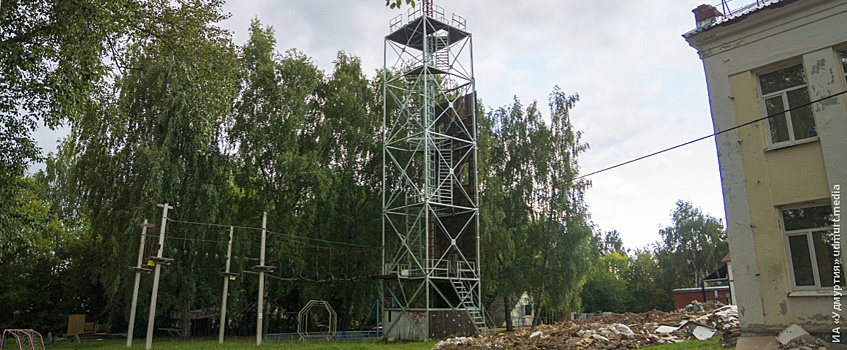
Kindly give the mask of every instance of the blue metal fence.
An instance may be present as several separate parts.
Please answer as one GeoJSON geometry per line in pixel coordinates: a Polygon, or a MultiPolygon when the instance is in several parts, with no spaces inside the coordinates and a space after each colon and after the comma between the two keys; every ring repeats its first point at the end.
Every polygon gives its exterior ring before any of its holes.
{"type": "Polygon", "coordinates": [[[380,331],[376,330],[370,331],[337,331],[334,336],[328,338],[326,333],[308,333],[308,337],[302,337],[297,333],[270,333],[265,335],[265,340],[271,342],[277,343],[309,341],[328,341],[332,340],[337,341],[355,341],[372,340],[377,341],[380,336],[380,331]]]}

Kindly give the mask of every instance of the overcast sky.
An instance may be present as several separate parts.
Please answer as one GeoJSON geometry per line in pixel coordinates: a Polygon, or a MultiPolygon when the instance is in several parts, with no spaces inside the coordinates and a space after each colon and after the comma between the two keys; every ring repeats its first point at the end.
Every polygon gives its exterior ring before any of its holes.
{"type": "MultiPolygon", "coordinates": [[[[547,97],[556,84],[568,93],[578,93],[581,99],[571,115],[590,147],[580,160],[582,173],[587,173],[712,133],[704,72],[696,51],[680,36],[695,26],[692,10],[704,0],[522,0],[467,0],[455,1],[435,0],[449,18],[454,13],[463,16],[473,37],[474,65],[478,94],[487,110],[509,104],[516,95],[525,105],[537,100],[547,116],[547,97]]],[[[590,177],[593,185],[586,195],[593,222],[603,231],[618,230],[627,248],[642,247],[659,240],[658,230],[670,224],[670,215],[678,199],[690,201],[711,215],[725,221],[714,139],[709,139],[655,157],[590,177]]],[[[371,78],[383,62],[383,39],[389,32],[388,20],[409,9],[388,9],[382,0],[230,0],[223,8],[233,16],[220,25],[233,31],[235,42],[240,45],[246,43],[250,21],[255,18],[275,29],[278,52],[296,48],[311,57],[322,71],[331,72],[333,61],[339,49],[361,58],[365,72],[371,78]]],[[[45,152],[53,151],[55,134],[38,134],[45,152]]]]}

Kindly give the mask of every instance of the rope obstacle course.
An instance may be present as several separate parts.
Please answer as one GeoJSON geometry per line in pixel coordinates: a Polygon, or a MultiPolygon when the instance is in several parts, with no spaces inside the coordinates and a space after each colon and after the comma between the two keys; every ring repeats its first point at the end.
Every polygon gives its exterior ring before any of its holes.
{"type": "MultiPolygon", "coordinates": [[[[135,273],[137,282],[141,275],[155,271],[149,315],[155,315],[158,282],[161,266],[187,269],[172,262],[181,260],[180,255],[208,265],[220,259],[225,259],[225,267],[219,269],[191,266],[190,270],[217,270],[224,278],[221,307],[219,343],[223,343],[224,331],[226,327],[226,300],[228,293],[228,283],[236,279],[239,274],[230,270],[232,261],[240,262],[242,273],[259,275],[260,281],[256,341],[259,346],[262,340],[263,297],[268,291],[262,287],[265,277],[286,281],[298,281],[330,284],[351,282],[366,283],[376,280],[378,274],[365,272],[333,273],[332,259],[334,254],[341,254],[345,266],[348,270],[347,256],[353,254],[379,252],[382,248],[274,232],[267,230],[267,212],[263,216],[263,224],[261,228],[186,221],[169,218],[167,213],[173,206],[159,204],[163,209],[160,234],[147,237],[146,229],[152,226],[145,218],[139,250],[138,264],[129,268],[135,273]],[[288,256],[306,255],[309,248],[314,249],[315,265],[314,273],[305,267],[296,268],[291,258],[287,267],[277,260],[263,261],[267,242],[264,235],[268,233],[282,241],[269,244],[272,252],[285,251],[288,256]],[[242,230],[261,230],[260,258],[251,258],[243,247],[257,247],[254,241],[233,239],[233,232],[236,227],[242,230]],[[207,240],[207,231],[202,231],[202,238],[198,238],[196,226],[204,226],[208,228],[225,228],[229,235],[226,240],[213,238],[217,233],[207,240]],[[226,243],[226,254],[200,251],[208,244],[212,247],[226,243]],[[177,242],[183,240],[183,250],[175,247],[165,250],[165,242],[177,242]],[[240,256],[232,253],[233,243],[242,245],[240,256]],[[182,237],[165,235],[175,230],[186,230],[182,237]],[[244,265],[258,260],[259,264],[248,268],[244,265]],[[162,257],[165,251],[173,253],[172,257],[162,257]],[[320,259],[319,255],[328,255],[329,259],[320,259]],[[319,270],[326,270],[323,277],[319,270]],[[278,270],[280,275],[273,275],[278,270]],[[158,239],[159,244],[153,244],[158,239]]],[[[300,320],[304,311],[309,313],[309,319],[318,316],[310,310],[317,305],[322,305],[327,311],[329,318],[326,326],[315,321],[313,327],[326,330],[326,340],[335,340],[337,316],[327,301],[311,300],[298,316],[298,333],[303,341],[311,339],[308,325],[300,320]]],[[[132,335],[139,286],[138,281],[135,286],[128,335],[132,335]]],[[[147,341],[146,349],[151,349],[154,317],[148,317],[147,341]]],[[[131,348],[132,336],[127,338],[127,346],[131,348]]],[[[303,258],[299,262],[305,263],[307,259],[303,258]]]]}

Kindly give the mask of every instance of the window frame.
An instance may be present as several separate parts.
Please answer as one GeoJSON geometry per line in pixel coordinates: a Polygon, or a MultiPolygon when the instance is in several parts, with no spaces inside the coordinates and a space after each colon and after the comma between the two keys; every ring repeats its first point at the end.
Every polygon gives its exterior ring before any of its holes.
{"type": "MultiPolygon", "coordinates": [[[[774,67],[771,67],[756,74],[756,80],[763,117],[767,117],[769,115],[767,107],[767,100],[780,95],[783,106],[783,113],[782,117],[787,128],[789,140],[778,142],[774,142],[771,132],[771,119],[780,117],[769,118],[765,119],[764,131],[768,149],[775,149],[802,144],[819,140],[817,133],[817,123],[813,108],[809,108],[812,114],[812,118],[816,131],[816,135],[801,139],[796,139],[794,133],[794,129],[791,112],[786,110],[793,108],[789,105],[788,96],[788,92],[794,91],[805,87],[808,95],[809,93],[809,88],[808,79],[803,62],[793,60],[774,67]],[[762,89],[761,76],[767,74],[794,67],[799,65],[801,67],[804,83],[800,85],[795,86],[765,94],[762,89]]],[[[811,95],[809,95],[809,101],[811,101],[811,95]]]]}
{"type": "MultiPolygon", "coordinates": [[[[833,286],[827,287],[821,286],[821,279],[818,263],[817,253],[815,249],[814,234],[821,231],[834,231],[831,222],[829,226],[807,228],[788,231],[787,232],[784,219],[783,210],[787,210],[809,208],[824,206],[829,206],[832,212],[832,204],[828,202],[814,202],[799,205],[785,206],[776,208],[779,219],[780,228],[783,238],[785,256],[788,269],[791,291],[811,291],[832,290],[833,286]],[[793,260],[791,254],[791,247],[789,237],[805,236],[815,285],[813,286],[798,286],[796,282],[793,260]]],[[[842,278],[842,285],[845,281],[842,278]]]]}

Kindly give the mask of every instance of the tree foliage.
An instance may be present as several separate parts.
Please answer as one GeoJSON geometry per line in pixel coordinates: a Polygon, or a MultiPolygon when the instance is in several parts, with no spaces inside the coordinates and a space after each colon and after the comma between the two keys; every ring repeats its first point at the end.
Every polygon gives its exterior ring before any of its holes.
{"type": "MultiPolygon", "coordinates": [[[[386,6],[390,7],[391,8],[398,8],[398,9],[403,6],[404,0],[386,0],[386,6]]],[[[415,1],[413,0],[405,0],[405,3],[410,6],[414,7],[415,5],[415,1]]]]}
{"type": "Polygon", "coordinates": [[[629,311],[630,305],[633,301],[633,297],[628,290],[630,283],[626,277],[631,274],[631,258],[624,253],[617,251],[611,251],[600,257],[591,269],[582,290],[582,305],[584,312],[596,313],[601,312],[613,312],[620,313],[629,311]]]}
{"type": "MultiPolygon", "coordinates": [[[[44,245],[56,258],[44,266],[67,266],[63,273],[75,280],[63,284],[80,290],[62,297],[77,302],[75,306],[63,305],[61,311],[87,313],[89,318],[120,327],[125,325],[132,280],[125,266],[135,265],[139,222],[157,217],[156,204],[168,200],[173,206],[165,255],[177,258],[162,274],[159,309],[180,321],[183,337],[191,337],[189,311],[213,308],[219,305],[220,279],[203,271],[219,269],[208,257],[225,254],[221,244],[205,244],[225,240],[226,231],[192,226],[188,222],[256,227],[263,211],[268,211],[269,229],[279,235],[308,237],[313,243],[296,240],[269,244],[267,262],[307,274],[312,283],[285,283],[267,289],[269,315],[276,315],[277,326],[285,326],[284,309],[295,310],[310,299],[327,299],[340,311],[339,324],[347,329],[362,326],[376,296],[373,284],[329,284],[334,279],[370,275],[378,266],[374,249],[342,248],[313,242],[336,242],[358,247],[379,247],[379,235],[372,229],[379,220],[379,131],[378,84],[364,76],[359,59],[339,52],[332,74],[326,75],[304,54],[293,49],[282,55],[276,52],[272,29],[253,21],[250,40],[240,48],[233,45],[228,33],[213,24],[223,19],[218,1],[153,1],[141,10],[149,21],[140,24],[139,35],[125,39],[116,50],[120,64],[110,81],[102,81],[86,96],[91,103],[72,122],[72,132],[56,155],[51,155],[41,184],[47,188],[42,199],[58,206],[33,206],[27,190],[18,195],[15,239],[0,244],[3,259],[19,259],[20,252],[41,244],[51,214],[57,231],[72,233],[79,247],[61,256],[57,247],[44,245]],[[177,250],[172,239],[180,239],[177,250]]],[[[242,321],[255,316],[256,278],[240,278],[230,286],[232,315],[238,320],[231,327],[243,333],[256,323],[242,321]]],[[[242,232],[235,254],[242,257],[258,255],[258,235],[242,232]]],[[[174,327],[171,317],[159,317],[156,327],[174,327]]],[[[30,294],[44,305],[54,294],[30,294]]],[[[236,270],[250,269],[246,258],[233,264],[236,270]]],[[[150,290],[150,280],[142,279],[142,292],[150,290]]],[[[21,179],[21,188],[30,188],[29,180],[21,179]]],[[[21,260],[34,266],[32,254],[21,260]]],[[[12,323],[24,325],[26,318],[15,318],[12,323]]],[[[26,303],[11,309],[25,311],[26,303]]]]}
{"type": "Polygon", "coordinates": [[[671,216],[673,225],[660,230],[661,240],[649,247],[637,249],[632,253],[624,249],[617,230],[608,232],[604,236],[597,234],[592,240],[596,259],[582,291],[583,310],[587,312],[643,312],[655,309],[670,311],[674,308],[673,289],[700,286],[705,276],[720,267],[722,259],[729,250],[721,221],[705,214],[691,203],[679,200],[671,216]]]}
{"type": "Polygon", "coordinates": [[[728,253],[728,245],[725,231],[721,220],[704,214],[700,208],[695,207],[692,203],[680,200],[676,202],[676,207],[671,215],[672,221],[671,225],[659,231],[662,239],[656,253],[657,262],[662,270],[662,276],[661,283],[668,288],[698,287],[706,276],[720,266],[722,258],[728,253]]]}
{"type": "MultiPolygon", "coordinates": [[[[122,38],[140,23],[137,9],[141,6],[135,0],[76,0],[66,1],[44,0],[0,1],[0,77],[0,140],[0,197],[5,198],[27,197],[22,178],[29,164],[42,158],[41,151],[31,135],[39,126],[53,128],[76,119],[92,106],[91,97],[96,88],[109,73],[117,38],[122,38]]],[[[0,222],[8,223],[20,219],[22,213],[14,211],[21,203],[2,203],[0,207],[0,222]]],[[[19,234],[12,225],[0,225],[0,237],[13,237],[19,234]]]]}
{"type": "Polygon", "coordinates": [[[526,291],[531,292],[535,302],[536,314],[543,308],[549,311],[564,312],[574,309],[580,283],[588,266],[590,228],[583,194],[589,183],[578,179],[578,156],[588,148],[581,140],[581,132],[574,129],[570,117],[570,111],[578,100],[577,95],[565,95],[557,86],[549,97],[550,115],[549,124],[544,120],[535,102],[524,109],[517,99],[512,105],[495,110],[482,124],[484,131],[480,138],[484,160],[481,167],[482,189],[482,207],[484,259],[492,262],[484,275],[495,282],[489,286],[491,294],[504,296],[507,305],[512,305],[510,299],[526,291]]]}

